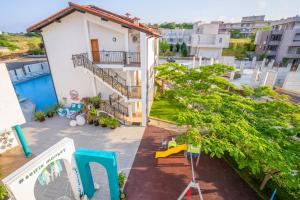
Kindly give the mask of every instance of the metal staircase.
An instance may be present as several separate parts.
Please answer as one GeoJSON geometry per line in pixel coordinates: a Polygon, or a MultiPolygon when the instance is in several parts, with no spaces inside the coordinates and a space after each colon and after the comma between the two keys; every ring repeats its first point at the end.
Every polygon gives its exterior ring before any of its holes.
{"type": "Polygon", "coordinates": [[[80,54],[72,55],[72,59],[73,61],[74,67],[82,67],[88,70],[95,76],[101,80],[112,88],[118,93],[123,96],[129,99],[140,99],[141,97],[141,86],[129,86],[126,84],[126,80],[119,75],[114,71],[108,68],[101,68],[99,67],[90,60],[89,61],[88,55],[87,53],[84,53],[80,54]]]}

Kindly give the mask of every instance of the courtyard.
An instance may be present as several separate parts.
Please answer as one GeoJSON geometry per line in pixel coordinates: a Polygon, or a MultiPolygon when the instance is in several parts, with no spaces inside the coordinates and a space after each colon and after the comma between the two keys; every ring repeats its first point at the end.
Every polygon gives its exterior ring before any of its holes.
{"type": "MultiPolygon", "coordinates": [[[[144,129],[143,127],[122,127],[112,130],[108,128],[103,128],[99,126],[87,125],[80,127],[69,127],[69,119],[61,118],[56,116],[41,123],[39,122],[32,122],[26,123],[23,127],[23,131],[33,154],[33,157],[41,153],[65,137],[68,137],[74,140],[76,149],[80,147],[84,148],[105,150],[110,151],[115,151],[117,155],[118,166],[118,170],[124,172],[128,175],[132,165],[137,150],[143,135],[144,129]]],[[[60,177],[53,182],[46,186],[40,186],[36,181],[35,194],[36,198],[45,200],[56,199],[67,197],[72,200],[72,192],[67,177],[66,170],[64,169],[60,177]]],[[[2,155],[0,158],[1,165],[3,177],[9,174],[20,167],[31,159],[24,158],[23,152],[19,146],[11,151],[2,155]]],[[[96,193],[93,199],[110,199],[109,194],[109,190],[106,172],[102,166],[92,163],[91,165],[94,181],[101,187],[96,193]]]]}
{"type": "MultiPolygon", "coordinates": [[[[127,127],[123,126],[113,130],[92,125],[88,125],[73,127],[69,127],[69,120],[59,117],[55,117],[44,122],[29,122],[22,127],[33,155],[30,159],[24,158],[22,150],[18,147],[0,157],[1,163],[9,161],[11,163],[4,166],[9,168],[3,170],[7,175],[21,166],[32,158],[39,154],[53,145],[63,138],[68,137],[73,139],[76,147],[113,151],[117,152],[118,170],[125,172],[128,178],[125,188],[127,199],[176,199],[186,186],[191,179],[191,167],[190,162],[186,160],[182,153],[177,154],[167,158],[163,158],[156,161],[154,157],[155,151],[159,150],[162,137],[170,138],[178,133],[174,132],[179,129],[175,126],[171,128],[168,124],[151,119],[150,125],[145,128],[141,127],[127,127]],[[13,154],[14,160],[9,156],[13,154]]],[[[201,155],[200,163],[196,169],[196,177],[200,185],[204,199],[259,199],[255,192],[231,169],[223,159],[211,158],[205,154],[201,155]]],[[[36,182],[35,187],[35,193],[36,199],[50,200],[51,199],[74,199],[65,168],[64,168],[60,176],[46,186],[42,186],[36,182]]],[[[110,199],[109,189],[106,172],[102,166],[92,163],[91,166],[95,183],[99,184],[100,188],[92,199],[110,199]]],[[[190,199],[197,199],[197,194],[193,193],[190,199]]]]}

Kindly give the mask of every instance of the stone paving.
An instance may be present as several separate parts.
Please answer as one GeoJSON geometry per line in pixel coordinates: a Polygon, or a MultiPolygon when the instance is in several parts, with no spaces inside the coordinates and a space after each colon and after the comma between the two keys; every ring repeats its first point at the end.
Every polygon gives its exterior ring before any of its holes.
{"type": "MultiPolygon", "coordinates": [[[[96,127],[92,125],[87,125],[80,127],[69,127],[69,120],[63,118],[55,117],[51,119],[48,119],[44,122],[29,122],[23,126],[23,131],[27,139],[33,154],[37,155],[53,145],[64,137],[68,137],[74,139],[75,147],[77,147],[115,151],[117,153],[118,169],[123,171],[128,175],[132,165],[145,128],[141,127],[122,127],[112,130],[108,128],[96,127]]],[[[60,177],[59,177],[53,182],[46,186],[40,186],[37,180],[35,190],[36,199],[39,200],[73,199],[72,193],[70,189],[70,185],[64,169],[60,177]]],[[[97,164],[91,163],[94,181],[100,185],[100,189],[96,193],[93,199],[103,200],[110,199],[107,176],[103,167],[97,164]]]]}

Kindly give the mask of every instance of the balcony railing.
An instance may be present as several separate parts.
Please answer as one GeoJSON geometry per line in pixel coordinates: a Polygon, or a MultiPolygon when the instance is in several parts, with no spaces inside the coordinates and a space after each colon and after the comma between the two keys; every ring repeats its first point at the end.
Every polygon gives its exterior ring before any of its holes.
{"type": "Polygon", "coordinates": [[[101,68],[96,65],[91,61],[88,58],[87,54],[82,53],[84,54],[80,54],[74,55],[72,57],[74,67],[83,67],[87,69],[96,76],[102,80],[120,93],[128,98],[137,98],[137,99],[141,98],[141,86],[128,86],[125,79],[120,76],[119,74],[112,70],[108,68],[108,69],[101,68]]]}
{"type": "Polygon", "coordinates": [[[92,51],[93,62],[97,64],[117,64],[127,66],[140,66],[141,62],[140,57],[140,52],[134,52],[116,51],[92,51]]]}

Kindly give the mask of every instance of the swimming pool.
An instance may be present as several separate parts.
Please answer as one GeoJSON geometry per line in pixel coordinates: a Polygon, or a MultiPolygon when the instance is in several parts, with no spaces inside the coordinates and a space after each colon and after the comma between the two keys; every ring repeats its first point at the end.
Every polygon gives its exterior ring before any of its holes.
{"type": "Polygon", "coordinates": [[[14,85],[16,93],[20,95],[20,98],[27,98],[31,100],[32,102],[36,104],[36,111],[40,110],[47,111],[48,108],[57,104],[57,100],[55,92],[52,81],[51,75],[48,74],[22,82],[18,83],[14,85]]]}

